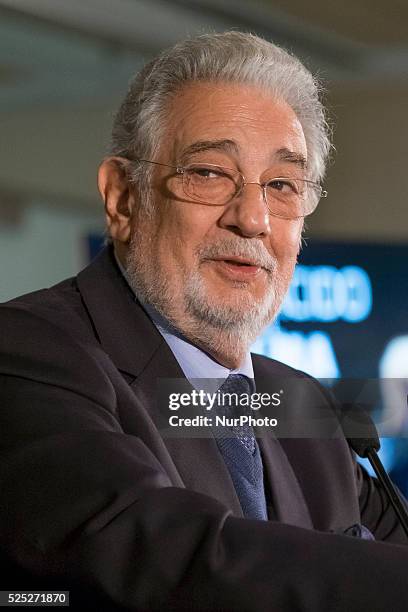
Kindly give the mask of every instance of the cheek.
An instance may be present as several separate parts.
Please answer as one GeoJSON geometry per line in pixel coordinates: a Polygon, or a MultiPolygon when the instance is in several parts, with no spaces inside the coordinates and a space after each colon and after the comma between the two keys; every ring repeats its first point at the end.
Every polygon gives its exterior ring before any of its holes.
{"type": "Polygon", "coordinates": [[[271,223],[271,246],[277,258],[283,260],[296,258],[299,251],[303,226],[303,220],[292,220],[294,221],[279,219],[275,218],[271,223]]]}
{"type": "Polygon", "coordinates": [[[205,240],[207,234],[210,233],[218,218],[213,207],[206,207],[184,203],[180,203],[172,201],[163,210],[156,235],[156,241],[161,258],[174,263],[178,266],[189,269],[193,266],[195,259],[195,253],[197,249],[205,240]]]}
{"type": "Polygon", "coordinates": [[[176,230],[180,240],[184,243],[201,243],[217,224],[218,219],[221,213],[219,207],[202,205],[198,204],[185,203],[183,204],[173,204],[173,215],[172,223],[176,230]]]}

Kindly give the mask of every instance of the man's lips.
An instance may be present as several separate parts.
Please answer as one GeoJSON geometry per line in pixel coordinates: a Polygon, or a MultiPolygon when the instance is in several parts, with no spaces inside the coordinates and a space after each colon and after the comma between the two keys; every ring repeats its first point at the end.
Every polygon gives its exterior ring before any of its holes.
{"type": "Polygon", "coordinates": [[[253,278],[263,271],[268,272],[268,270],[254,261],[244,257],[234,256],[226,256],[224,257],[217,257],[207,261],[213,262],[221,273],[226,276],[235,280],[249,280],[253,278]]]}
{"type": "Polygon", "coordinates": [[[238,267],[250,267],[255,268],[264,269],[268,271],[262,264],[251,259],[239,256],[227,256],[223,257],[217,257],[212,260],[218,262],[224,262],[228,264],[234,265],[238,267]]]}

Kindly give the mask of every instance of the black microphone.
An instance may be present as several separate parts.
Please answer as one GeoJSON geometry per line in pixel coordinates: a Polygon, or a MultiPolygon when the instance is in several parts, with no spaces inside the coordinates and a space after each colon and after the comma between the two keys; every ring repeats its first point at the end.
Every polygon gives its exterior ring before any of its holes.
{"type": "Polygon", "coordinates": [[[341,416],[341,423],[344,434],[350,446],[360,457],[368,459],[378,479],[382,485],[390,501],[408,538],[408,514],[406,506],[404,505],[396,488],[389,477],[377,453],[381,446],[376,428],[369,414],[362,408],[356,404],[352,405],[343,404],[344,411],[341,416]],[[357,430],[362,427],[363,437],[356,437],[357,430]],[[351,413],[354,415],[350,418],[351,413]]]}

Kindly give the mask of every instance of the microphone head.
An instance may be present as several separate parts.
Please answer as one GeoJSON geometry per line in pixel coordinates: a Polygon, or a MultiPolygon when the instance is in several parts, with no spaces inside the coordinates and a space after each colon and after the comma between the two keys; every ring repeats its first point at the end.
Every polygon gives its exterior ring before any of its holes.
{"type": "Polygon", "coordinates": [[[348,404],[346,403],[342,405],[342,411],[340,415],[340,422],[345,436],[350,446],[359,456],[363,458],[368,456],[370,450],[378,451],[381,446],[376,428],[371,417],[364,408],[357,404],[348,404]]]}

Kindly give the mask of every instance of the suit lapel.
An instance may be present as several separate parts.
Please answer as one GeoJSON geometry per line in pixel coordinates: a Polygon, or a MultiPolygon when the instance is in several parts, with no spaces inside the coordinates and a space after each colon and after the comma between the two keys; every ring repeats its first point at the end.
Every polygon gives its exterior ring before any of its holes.
{"type": "MultiPolygon", "coordinates": [[[[109,247],[103,251],[90,265],[78,275],[77,282],[86,308],[93,323],[96,334],[103,348],[126,380],[138,400],[145,408],[157,429],[162,432],[168,425],[169,409],[159,398],[160,379],[169,378],[185,380],[184,374],[169,347],[139,303],[135,301],[134,296],[116,263],[112,251],[109,247]]],[[[242,516],[242,510],[228,471],[213,438],[177,438],[164,435],[163,441],[179,475],[177,484],[218,499],[237,516],[242,516]]]]}
{"type": "Polygon", "coordinates": [[[136,302],[133,294],[117,265],[111,248],[107,248],[100,253],[87,268],[82,271],[77,277],[77,283],[97,336],[104,349],[118,369],[134,377],[138,376],[163,342],[163,338],[152,323],[140,304],[136,302]]]}
{"type": "MultiPolygon", "coordinates": [[[[269,495],[272,499],[272,506],[271,513],[278,521],[289,524],[311,529],[312,522],[303,493],[289,460],[280,441],[274,437],[273,433],[263,431],[258,441],[262,453],[266,485],[270,487],[269,495]]],[[[276,384],[274,384],[274,362],[270,360],[262,360],[253,355],[253,362],[256,386],[257,392],[270,394],[276,392],[276,384]]]]}
{"type": "Polygon", "coordinates": [[[275,515],[277,520],[284,523],[311,529],[312,527],[312,521],[303,494],[287,456],[278,440],[270,434],[268,436],[260,438],[258,440],[262,455],[266,482],[270,484],[271,490],[272,506],[269,511],[272,516],[275,515]]]}

